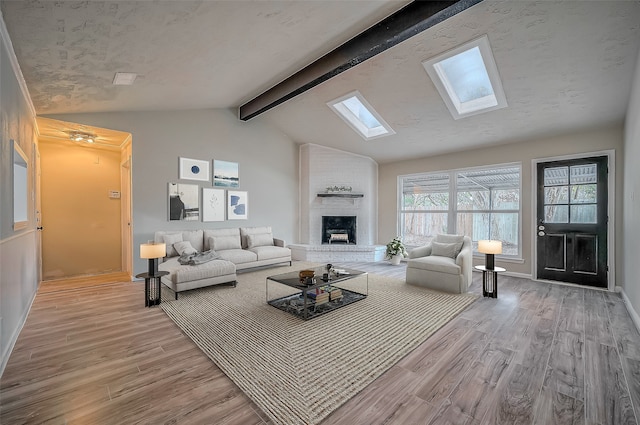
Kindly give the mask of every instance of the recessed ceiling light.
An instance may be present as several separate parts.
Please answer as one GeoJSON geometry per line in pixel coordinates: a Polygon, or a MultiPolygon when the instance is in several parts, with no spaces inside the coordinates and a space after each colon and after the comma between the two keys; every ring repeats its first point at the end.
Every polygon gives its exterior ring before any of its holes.
{"type": "Polygon", "coordinates": [[[132,85],[136,79],[137,75],[136,73],[118,72],[117,72],[113,80],[113,85],[132,85]]]}

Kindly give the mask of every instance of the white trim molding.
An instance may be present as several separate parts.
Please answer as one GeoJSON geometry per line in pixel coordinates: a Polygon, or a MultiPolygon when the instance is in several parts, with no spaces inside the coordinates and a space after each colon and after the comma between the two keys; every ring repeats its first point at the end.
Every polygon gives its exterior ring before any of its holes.
{"type": "Polygon", "coordinates": [[[624,288],[617,286],[616,291],[621,293],[625,305],[638,331],[640,332],[640,317],[633,307],[633,306],[624,289],[624,288]]]}
{"type": "Polygon", "coordinates": [[[2,39],[6,49],[14,72],[24,98],[29,108],[32,117],[36,118],[36,111],[29,94],[28,88],[15,53],[11,40],[3,18],[2,12],[0,10],[0,36],[2,39]]]}

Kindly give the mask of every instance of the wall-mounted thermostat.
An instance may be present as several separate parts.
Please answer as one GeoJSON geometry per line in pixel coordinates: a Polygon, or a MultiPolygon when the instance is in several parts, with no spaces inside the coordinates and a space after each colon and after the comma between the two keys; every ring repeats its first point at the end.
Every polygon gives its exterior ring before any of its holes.
{"type": "Polygon", "coordinates": [[[121,196],[120,191],[116,191],[110,190],[109,193],[109,198],[114,199],[120,199],[121,196]]]}

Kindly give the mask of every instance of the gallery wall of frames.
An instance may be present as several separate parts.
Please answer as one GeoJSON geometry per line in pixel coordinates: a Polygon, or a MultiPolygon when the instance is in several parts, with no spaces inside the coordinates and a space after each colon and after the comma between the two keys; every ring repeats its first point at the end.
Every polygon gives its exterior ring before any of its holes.
{"type": "Polygon", "coordinates": [[[240,190],[239,168],[238,163],[221,160],[204,160],[179,157],[178,170],[178,181],[168,183],[168,213],[169,221],[177,220],[210,222],[230,220],[242,220],[248,218],[248,192],[240,190]],[[184,183],[185,179],[194,183],[184,183]]]}

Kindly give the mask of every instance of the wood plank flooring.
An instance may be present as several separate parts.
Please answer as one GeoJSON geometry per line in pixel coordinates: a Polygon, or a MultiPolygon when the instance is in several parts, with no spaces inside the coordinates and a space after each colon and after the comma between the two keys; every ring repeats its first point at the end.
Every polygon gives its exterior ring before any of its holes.
{"type": "MultiPolygon", "coordinates": [[[[323,421],[323,425],[388,424],[571,424],[600,425],[637,424],[640,413],[640,336],[618,294],[536,282],[500,275],[498,299],[481,298],[406,357],[323,421]]],[[[248,424],[270,424],[268,419],[173,323],[159,308],[144,308],[143,283],[123,282],[93,286],[42,286],[0,381],[0,424],[248,424]]],[[[392,266],[387,263],[342,263],[338,265],[404,279],[405,266],[392,266]]],[[[471,292],[481,294],[481,274],[475,273],[471,292]]]]}

